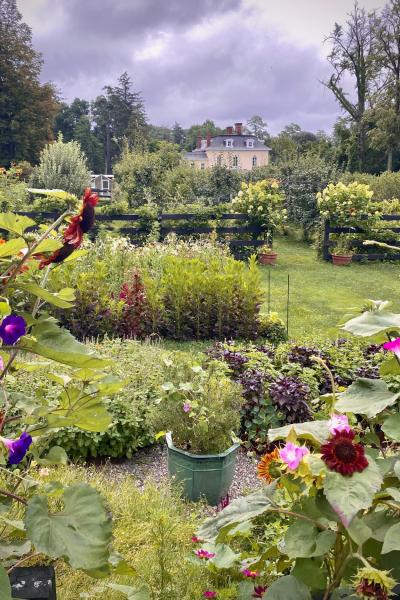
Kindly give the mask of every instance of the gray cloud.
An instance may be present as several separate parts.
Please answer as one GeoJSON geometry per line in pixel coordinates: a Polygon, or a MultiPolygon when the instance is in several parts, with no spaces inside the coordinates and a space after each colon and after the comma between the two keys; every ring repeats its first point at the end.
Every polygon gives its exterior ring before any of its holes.
{"type": "MultiPolygon", "coordinates": [[[[43,77],[54,81],[68,100],[76,96],[91,99],[100,92],[103,85],[113,82],[126,69],[134,80],[135,88],[142,91],[151,123],[170,124],[176,120],[185,126],[210,118],[222,125],[238,120],[245,120],[253,114],[260,114],[267,120],[272,131],[277,131],[286,124],[294,121],[309,129],[329,128],[339,113],[338,107],[329,93],[318,81],[327,77],[328,67],[317,47],[283,40],[278,32],[263,20],[258,20],[256,9],[250,10],[237,0],[126,0],[51,0],[42,0],[31,26],[34,26],[34,45],[43,53],[45,61],[43,77]],[[46,24],[41,27],[40,10],[47,16],[46,24]]],[[[19,5],[23,15],[25,0],[20,0],[19,5]]]]}

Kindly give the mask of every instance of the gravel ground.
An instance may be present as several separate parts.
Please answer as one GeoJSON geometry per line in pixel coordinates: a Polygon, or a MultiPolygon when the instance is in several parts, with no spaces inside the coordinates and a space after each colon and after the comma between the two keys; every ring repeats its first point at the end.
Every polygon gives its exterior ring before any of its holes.
{"type": "MultiPolygon", "coordinates": [[[[168,481],[167,453],[167,446],[156,445],[151,447],[142,449],[137,452],[132,459],[121,462],[117,462],[109,463],[102,467],[110,478],[116,480],[122,476],[128,475],[132,475],[136,481],[139,487],[143,487],[146,480],[151,479],[158,482],[168,481]]],[[[257,477],[256,468],[256,462],[254,458],[248,456],[245,451],[239,449],[234,479],[229,492],[230,499],[234,499],[244,493],[246,493],[260,487],[260,482],[257,477]]]]}

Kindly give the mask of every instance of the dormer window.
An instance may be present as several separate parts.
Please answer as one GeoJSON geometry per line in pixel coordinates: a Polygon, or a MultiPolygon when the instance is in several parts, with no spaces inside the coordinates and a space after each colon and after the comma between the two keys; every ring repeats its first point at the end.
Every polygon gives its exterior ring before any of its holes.
{"type": "Polygon", "coordinates": [[[246,140],[246,146],[249,148],[253,148],[254,146],[254,140],[250,139],[246,140]]]}
{"type": "Polygon", "coordinates": [[[229,148],[233,147],[233,140],[231,139],[226,139],[225,142],[225,146],[227,147],[231,147],[229,148]]]}

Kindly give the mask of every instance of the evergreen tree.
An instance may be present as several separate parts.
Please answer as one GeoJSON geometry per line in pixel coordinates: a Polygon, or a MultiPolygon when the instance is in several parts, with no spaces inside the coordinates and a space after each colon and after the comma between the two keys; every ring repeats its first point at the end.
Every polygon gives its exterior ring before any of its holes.
{"type": "Polygon", "coordinates": [[[22,21],[22,17],[16,6],[16,0],[0,0],[0,161],[0,165],[7,166],[13,161],[25,160],[31,162],[36,162],[43,147],[52,137],[53,121],[58,108],[55,91],[50,84],[41,85],[39,80],[42,64],[41,55],[32,48],[31,29],[22,21]]]}
{"type": "Polygon", "coordinates": [[[178,145],[181,149],[184,147],[185,139],[185,133],[183,129],[179,124],[179,123],[175,122],[172,129],[172,138],[174,143],[178,145]]]}

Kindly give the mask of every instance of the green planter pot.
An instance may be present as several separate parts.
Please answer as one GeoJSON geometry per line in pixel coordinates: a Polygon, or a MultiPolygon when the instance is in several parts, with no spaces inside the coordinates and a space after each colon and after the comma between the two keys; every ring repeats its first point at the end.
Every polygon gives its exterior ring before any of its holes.
{"type": "Polygon", "coordinates": [[[209,504],[215,506],[226,496],[231,485],[234,476],[237,453],[240,444],[234,444],[227,450],[221,454],[197,455],[181,450],[173,445],[171,432],[166,435],[168,450],[168,468],[170,477],[174,477],[177,482],[183,485],[183,493],[189,500],[197,501],[204,497],[209,504]]]}

